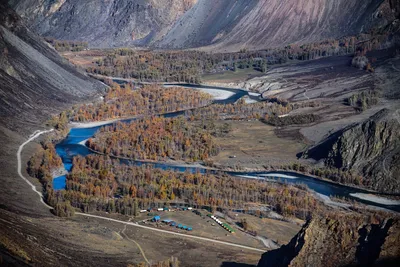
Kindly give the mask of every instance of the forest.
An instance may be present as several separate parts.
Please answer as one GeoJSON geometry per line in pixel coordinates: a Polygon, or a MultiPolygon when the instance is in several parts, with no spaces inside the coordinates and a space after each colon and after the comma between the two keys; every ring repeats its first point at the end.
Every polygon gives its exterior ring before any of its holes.
{"type": "Polygon", "coordinates": [[[262,119],[266,117],[283,115],[288,113],[293,110],[304,107],[315,107],[320,105],[319,102],[312,101],[297,103],[291,103],[280,99],[276,99],[259,102],[248,104],[242,99],[233,104],[215,104],[201,108],[185,111],[185,115],[193,120],[203,120],[207,119],[224,120],[262,119]]]}
{"type": "Polygon", "coordinates": [[[282,127],[283,126],[301,124],[307,124],[312,123],[319,120],[320,116],[319,115],[311,114],[303,114],[280,117],[276,115],[272,116],[270,116],[266,114],[263,119],[264,122],[274,126],[282,127]]]}
{"type": "Polygon", "coordinates": [[[201,83],[201,75],[208,73],[212,73],[250,68],[260,71],[260,75],[268,70],[268,65],[282,64],[292,60],[311,60],[324,57],[355,54],[360,55],[364,55],[369,51],[380,48],[390,37],[390,32],[371,32],[367,34],[363,34],[301,45],[295,44],[291,44],[281,48],[253,51],[242,50],[234,53],[209,53],[198,51],[157,51],[135,50],[127,48],[116,49],[109,52],[106,56],[99,59],[94,62],[95,66],[88,67],[86,71],[90,73],[116,77],[133,78],[139,81],[156,82],[183,82],[196,84],[201,83]]]}
{"type": "Polygon", "coordinates": [[[28,163],[27,170],[28,174],[32,177],[37,177],[43,186],[43,193],[44,199],[50,206],[54,207],[53,213],[58,216],[63,217],[68,217],[74,215],[74,209],[68,200],[57,200],[53,197],[54,193],[53,186],[53,172],[63,167],[62,160],[57,153],[54,146],[52,142],[42,142],[40,147],[36,153],[31,157],[28,163]]]}
{"type": "Polygon", "coordinates": [[[211,95],[192,89],[176,87],[165,88],[155,84],[136,88],[131,88],[130,84],[126,84],[122,87],[118,84],[114,83],[113,87],[110,88],[102,101],[97,103],[75,106],[67,115],[71,121],[77,122],[98,121],[140,115],[151,115],[160,114],[195,108],[209,105],[212,101],[211,95]]]}
{"type": "Polygon", "coordinates": [[[91,155],[84,157],[74,157],[72,170],[67,176],[67,189],[52,193],[51,199],[57,202],[69,202],[72,206],[80,209],[85,212],[91,212],[95,210],[120,213],[126,215],[136,215],[139,209],[146,209],[154,205],[162,206],[171,202],[179,202],[197,206],[206,206],[230,209],[262,204],[286,216],[296,216],[304,219],[319,207],[320,203],[307,191],[292,185],[272,183],[254,179],[243,179],[222,174],[183,173],[153,168],[149,166],[134,166],[123,164],[106,156],[96,155],[91,155]]]}
{"type": "Polygon", "coordinates": [[[169,159],[191,161],[205,160],[212,156],[217,155],[219,150],[214,141],[211,131],[216,131],[215,126],[213,129],[207,128],[208,123],[201,125],[190,123],[182,116],[172,118],[154,117],[137,120],[130,123],[119,123],[109,126],[102,127],[95,135],[93,139],[89,139],[85,145],[96,151],[114,156],[134,159],[151,160],[156,160],[156,161],[169,159]]]}
{"type": "Polygon", "coordinates": [[[284,170],[291,170],[314,176],[321,178],[330,180],[337,183],[345,184],[350,185],[363,186],[367,189],[370,185],[370,179],[365,179],[361,176],[354,172],[350,171],[345,171],[340,169],[332,168],[324,168],[312,167],[302,164],[298,163],[294,163],[290,165],[283,165],[278,168],[284,170]]]}
{"type": "Polygon", "coordinates": [[[58,52],[64,52],[69,51],[76,52],[86,50],[88,49],[88,42],[72,41],[61,40],[57,40],[53,38],[47,38],[46,36],[45,41],[47,42],[53,46],[58,52]]]}

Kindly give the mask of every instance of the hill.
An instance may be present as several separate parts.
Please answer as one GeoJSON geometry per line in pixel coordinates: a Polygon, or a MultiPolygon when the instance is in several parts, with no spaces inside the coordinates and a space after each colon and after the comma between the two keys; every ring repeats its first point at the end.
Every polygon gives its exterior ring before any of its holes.
{"type": "Polygon", "coordinates": [[[104,86],[100,83],[79,72],[70,64],[59,56],[56,51],[44,42],[27,28],[23,24],[16,13],[1,4],[0,19],[0,49],[1,53],[0,64],[0,120],[1,124],[10,129],[22,128],[18,124],[23,123],[41,124],[44,117],[61,109],[67,105],[93,96],[99,93],[104,86]]]}
{"type": "Polygon", "coordinates": [[[398,4],[398,0],[340,0],[336,1],[324,0],[290,0],[286,1],[272,0],[263,1],[253,0],[246,1],[216,0],[136,0],[88,1],[68,0],[52,1],[48,0],[42,1],[33,0],[21,1],[9,0],[12,6],[32,27],[40,35],[57,39],[87,41],[91,47],[151,46],[161,48],[188,48],[212,45],[209,49],[222,51],[229,50],[238,50],[242,48],[253,49],[282,46],[292,43],[303,43],[357,34],[374,26],[385,25],[390,19],[394,10],[398,4]]]}

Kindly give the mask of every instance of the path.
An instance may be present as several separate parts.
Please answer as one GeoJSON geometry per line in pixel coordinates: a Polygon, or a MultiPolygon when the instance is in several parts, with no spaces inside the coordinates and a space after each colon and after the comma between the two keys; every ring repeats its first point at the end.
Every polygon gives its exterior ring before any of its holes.
{"type": "MultiPolygon", "coordinates": [[[[216,240],[202,237],[179,233],[169,231],[150,227],[142,225],[128,221],[123,221],[105,217],[83,213],[77,212],[76,211],[76,215],[95,218],[110,221],[132,226],[157,232],[183,237],[191,239],[196,239],[206,241],[213,243],[221,244],[239,248],[244,249],[256,251],[264,253],[265,250],[233,243],[216,240]]],[[[36,188],[28,179],[23,176],[22,172],[21,153],[24,146],[44,133],[48,133],[54,131],[54,129],[49,130],[41,131],[35,131],[33,135],[26,141],[21,145],[19,147],[17,154],[18,167],[17,168],[18,174],[26,183],[30,185],[32,190],[40,196],[40,200],[44,206],[50,209],[54,209],[48,205],[44,202],[42,193],[36,189],[36,188]]],[[[147,262],[144,252],[140,249],[144,258],[147,262]]],[[[134,241],[128,238],[128,240],[134,241]]]]}
{"type": "Polygon", "coordinates": [[[41,135],[45,133],[48,133],[53,131],[55,129],[50,129],[52,130],[37,131],[39,130],[35,131],[32,135],[30,135],[29,139],[19,146],[19,148],[17,152],[18,171],[18,175],[27,183],[31,186],[32,190],[40,196],[40,200],[47,208],[52,209],[54,209],[52,207],[48,205],[44,202],[42,193],[36,189],[36,188],[28,179],[23,176],[22,171],[21,153],[25,145],[27,144],[41,135]]]}
{"type": "MultiPolygon", "coordinates": [[[[130,239],[126,233],[125,233],[127,225],[125,223],[124,228],[121,233],[126,239],[134,243],[135,243],[143,257],[146,262],[150,265],[150,263],[145,254],[141,246],[136,241],[131,239],[131,237],[130,239]]],[[[128,220],[130,223],[131,218],[128,220]]]]}

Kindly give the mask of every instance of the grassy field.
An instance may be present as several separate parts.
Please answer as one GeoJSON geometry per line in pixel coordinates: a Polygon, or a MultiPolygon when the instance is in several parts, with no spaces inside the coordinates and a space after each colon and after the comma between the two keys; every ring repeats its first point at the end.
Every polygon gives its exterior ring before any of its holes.
{"type": "Polygon", "coordinates": [[[161,222],[159,223],[146,222],[147,225],[174,232],[189,234],[202,237],[225,241],[248,246],[255,247],[262,249],[265,248],[261,242],[247,235],[242,232],[238,231],[232,234],[227,231],[219,225],[212,219],[206,216],[209,213],[205,210],[201,210],[202,216],[197,215],[191,211],[162,212],[159,213],[161,220],[172,220],[179,224],[189,226],[193,228],[193,230],[189,232],[188,231],[179,229],[175,227],[172,227],[161,222]]]}
{"type": "Polygon", "coordinates": [[[236,217],[236,221],[239,222],[243,219],[245,219],[249,225],[251,230],[256,231],[259,236],[262,236],[272,240],[281,245],[286,244],[301,230],[301,226],[297,225],[293,223],[282,221],[266,218],[261,219],[255,216],[244,214],[239,213],[236,217]]]}
{"type": "Polygon", "coordinates": [[[248,79],[262,74],[261,72],[252,68],[247,68],[249,69],[239,69],[238,68],[236,72],[230,71],[226,71],[221,73],[207,74],[202,75],[202,81],[210,83],[210,82],[221,83],[227,83],[242,82],[247,80],[248,79]]]}
{"type": "Polygon", "coordinates": [[[303,142],[292,139],[277,137],[274,131],[274,127],[265,124],[259,121],[229,121],[232,127],[232,131],[223,137],[216,138],[216,142],[220,146],[221,150],[219,154],[211,159],[216,165],[232,167],[239,166],[245,168],[261,168],[265,165],[279,165],[296,161],[296,154],[302,151],[305,146],[303,142]]]}

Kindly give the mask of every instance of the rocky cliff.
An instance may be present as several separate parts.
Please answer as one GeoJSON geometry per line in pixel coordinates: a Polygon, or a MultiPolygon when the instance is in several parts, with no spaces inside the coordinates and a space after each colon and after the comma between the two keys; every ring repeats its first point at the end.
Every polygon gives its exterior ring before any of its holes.
{"type": "Polygon", "coordinates": [[[398,0],[311,0],[245,0],[133,0],[89,1],[67,0],[26,0],[22,1],[8,0],[13,7],[32,27],[38,34],[59,39],[87,41],[93,47],[133,46],[138,45],[165,48],[185,48],[212,45],[209,49],[224,51],[245,48],[255,49],[280,46],[296,42],[302,43],[356,34],[378,25],[383,25],[396,16],[394,12],[398,4],[398,0]]]}
{"type": "Polygon", "coordinates": [[[396,266],[400,258],[400,223],[398,218],[388,218],[382,221],[369,221],[363,216],[352,214],[338,214],[325,218],[315,218],[308,222],[294,238],[286,245],[276,250],[270,251],[264,254],[259,262],[258,267],[267,267],[272,266],[276,267],[285,266],[323,266],[327,267],[334,266],[396,266]]]}
{"type": "Polygon", "coordinates": [[[368,179],[367,185],[371,188],[379,191],[400,193],[400,115],[398,110],[393,110],[383,109],[365,121],[354,125],[351,125],[340,131],[333,134],[308,152],[308,156],[317,160],[323,160],[327,166],[347,170],[353,170],[363,175],[365,179],[368,179]]]}
{"type": "Polygon", "coordinates": [[[89,78],[76,70],[73,66],[60,57],[54,49],[50,47],[36,35],[26,28],[17,14],[6,6],[0,4],[0,96],[0,123],[7,128],[12,129],[19,128],[21,122],[41,125],[43,118],[67,105],[95,95],[104,88],[102,84],[89,78]]]}

